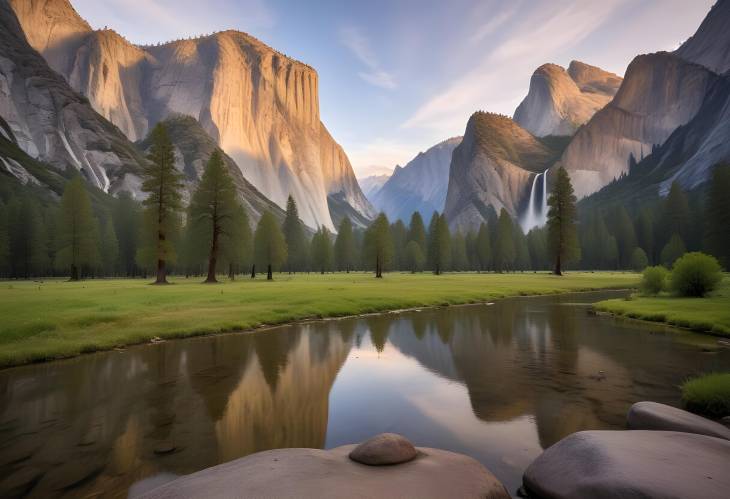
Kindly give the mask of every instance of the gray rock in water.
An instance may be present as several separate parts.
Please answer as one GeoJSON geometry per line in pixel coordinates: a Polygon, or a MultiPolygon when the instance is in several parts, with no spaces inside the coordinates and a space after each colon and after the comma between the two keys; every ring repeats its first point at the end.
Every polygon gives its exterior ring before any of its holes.
{"type": "Polygon", "coordinates": [[[722,439],[689,433],[635,430],[631,431],[585,431],[572,434],[547,449],[527,468],[522,481],[533,497],[555,499],[653,499],[684,498],[727,499],[730,488],[730,476],[728,465],[730,458],[730,442],[722,439]]]}
{"type": "Polygon", "coordinates": [[[358,445],[349,455],[350,459],[363,464],[370,465],[389,465],[398,464],[410,461],[416,457],[417,451],[411,442],[401,435],[392,433],[382,433],[358,445]]]}
{"type": "Polygon", "coordinates": [[[627,427],[632,430],[650,430],[673,431],[705,435],[730,440],[730,429],[718,423],[691,413],[668,405],[645,401],[636,403],[630,408],[627,417],[627,427]]]}
{"type": "Polygon", "coordinates": [[[348,497],[369,498],[389,498],[416,497],[425,499],[451,497],[493,499],[509,499],[510,495],[499,481],[477,461],[467,456],[437,449],[419,448],[417,458],[396,466],[365,466],[347,458],[356,445],[348,445],[327,451],[315,449],[279,449],[258,453],[182,477],[136,497],[140,499],[259,497],[294,498],[319,498],[323,499],[348,497]]]}

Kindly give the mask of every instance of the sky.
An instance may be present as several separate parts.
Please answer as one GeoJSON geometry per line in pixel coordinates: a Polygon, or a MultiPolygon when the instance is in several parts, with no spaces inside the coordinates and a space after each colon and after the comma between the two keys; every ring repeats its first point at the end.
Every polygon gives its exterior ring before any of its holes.
{"type": "Polygon", "coordinates": [[[566,66],[574,59],[623,75],[628,64],[638,54],[675,49],[695,31],[715,0],[333,0],[70,0],[78,12],[95,28],[111,27],[135,44],[155,43],[234,28],[251,34],[276,49],[314,67],[318,72],[322,121],[348,154],[358,177],[392,170],[396,164],[402,165],[438,142],[463,133],[469,116],[478,109],[511,116],[528,91],[530,76],[539,65],[549,62],[566,66]]]}

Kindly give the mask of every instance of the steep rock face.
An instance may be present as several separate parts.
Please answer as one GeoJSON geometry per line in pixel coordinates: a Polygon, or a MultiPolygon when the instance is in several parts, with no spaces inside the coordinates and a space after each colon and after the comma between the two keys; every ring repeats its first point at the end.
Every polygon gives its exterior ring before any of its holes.
{"type": "Polygon", "coordinates": [[[514,120],[521,126],[536,136],[559,135],[573,135],[578,128],[589,120],[596,112],[607,104],[615,94],[621,83],[621,78],[616,75],[577,61],[572,61],[567,71],[559,65],[547,64],[539,67],[532,75],[528,94],[515,111],[514,120]]]}
{"type": "Polygon", "coordinates": [[[6,2],[0,2],[0,112],[12,133],[14,143],[28,155],[61,170],[72,168],[80,171],[92,185],[111,193],[121,190],[138,191],[138,178],[135,174],[138,170],[141,157],[132,145],[120,131],[93,110],[86,99],[72,90],[64,79],[48,67],[47,63],[28,44],[14,13],[6,2]]]}
{"type": "MultiPolygon", "coordinates": [[[[189,115],[199,120],[203,127],[236,162],[246,178],[270,199],[282,206],[290,193],[297,201],[302,219],[310,226],[322,225],[333,228],[327,201],[328,195],[335,195],[345,200],[367,219],[374,214],[371,206],[360,190],[345,154],[319,121],[318,76],[314,69],[279,53],[244,32],[228,31],[189,40],[181,40],[158,46],[136,47],[111,31],[89,31],[84,36],[74,33],[73,44],[61,35],[55,45],[67,48],[62,57],[52,55],[40,39],[34,45],[74,87],[88,97],[95,109],[117,125],[133,140],[141,139],[155,123],[173,113],[189,115]]],[[[72,16],[58,4],[67,4],[67,0],[36,0],[27,8],[18,8],[19,18],[26,32],[34,32],[36,24],[53,26],[53,32],[68,30],[66,22],[80,30],[79,18],[72,16]],[[67,16],[49,16],[48,12],[65,11],[67,16]]],[[[13,0],[13,4],[23,4],[23,0],[13,0]]]]}
{"type": "Polygon", "coordinates": [[[545,170],[554,159],[556,153],[508,117],[477,111],[468,121],[463,140],[453,153],[450,169],[448,189],[444,212],[452,228],[464,231],[477,228],[486,218],[490,205],[497,213],[504,207],[515,219],[527,195],[534,175],[545,170]]]}
{"type": "MultiPolygon", "coordinates": [[[[215,142],[203,129],[199,122],[191,117],[183,115],[169,116],[164,122],[175,150],[176,166],[185,176],[185,182],[186,186],[185,197],[189,198],[202,175],[209,158],[217,146],[215,142]]],[[[268,199],[244,178],[239,168],[230,156],[223,152],[223,160],[235,184],[239,199],[247,211],[253,223],[257,223],[264,211],[270,211],[281,221],[284,217],[284,211],[277,205],[268,199]]],[[[148,152],[151,145],[149,137],[138,143],[139,148],[148,152]]]]}
{"type": "Polygon", "coordinates": [[[357,179],[364,194],[372,204],[373,197],[389,179],[391,175],[385,174],[379,175],[372,175],[360,178],[357,179]]]}
{"type": "Polygon", "coordinates": [[[662,144],[678,126],[685,124],[695,116],[703,102],[708,90],[718,77],[706,68],[684,60],[673,54],[661,52],[636,57],[629,66],[622,84],[614,99],[579,130],[564,152],[560,162],[570,173],[576,194],[579,198],[595,192],[616,178],[627,172],[632,158],[637,161],[651,153],[653,147],[662,144]]]}
{"type": "Polygon", "coordinates": [[[449,170],[453,151],[462,142],[462,137],[454,137],[444,141],[419,154],[402,168],[397,166],[393,174],[383,186],[373,197],[373,204],[387,215],[391,221],[400,219],[407,223],[413,212],[418,211],[426,221],[434,211],[443,211],[447,193],[449,178],[449,170]]]}
{"type": "Polygon", "coordinates": [[[712,8],[694,35],[687,40],[674,53],[684,59],[703,65],[717,73],[724,73],[730,70],[730,30],[727,29],[730,22],[730,0],[719,0],[712,8]]]}

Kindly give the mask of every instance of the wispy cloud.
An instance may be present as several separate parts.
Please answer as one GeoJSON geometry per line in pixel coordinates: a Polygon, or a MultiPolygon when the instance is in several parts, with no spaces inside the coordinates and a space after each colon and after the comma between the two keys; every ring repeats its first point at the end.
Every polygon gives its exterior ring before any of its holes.
{"type": "Polygon", "coordinates": [[[513,4],[510,8],[497,13],[495,16],[491,17],[478,27],[469,39],[472,44],[476,44],[484,40],[488,36],[492,34],[496,31],[512,18],[517,11],[518,10],[517,5],[513,4]]]}
{"type": "Polygon", "coordinates": [[[362,64],[366,67],[366,71],[357,72],[363,80],[372,85],[387,89],[393,89],[397,88],[397,83],[393,75],[386,71],[382,68],[378,59],[372,49],[369,40],[356,27],[345,27],[340,30],[340,39],[344,46],[348,48],[362,64]]]}
{"type": "Polygon", "coordinates": [[[522,98],[529,76],[536,67],[552,60],[563,51],[578,44],[603,24],[615,10],[629,0],[615,0],[593,4],[589,10],[582,1],[574,0],[558,7],[553,1],[538,8],[531,8],[527,17],[511,31],[508,37],[476,63],[474,69],[469,71],[421,105],[411,117],[402,124],[402,128],[421,128],[442,130],[445,135],[464,126],[467,117],[478,108],[510,113],[522,98]]]}

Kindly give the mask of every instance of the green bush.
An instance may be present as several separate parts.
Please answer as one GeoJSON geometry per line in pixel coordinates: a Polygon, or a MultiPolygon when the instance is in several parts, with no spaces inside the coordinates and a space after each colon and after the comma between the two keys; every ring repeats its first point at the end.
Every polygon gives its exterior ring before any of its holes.
{"type": "Polygon", "coordinates": [[[682,399],[683,403],[686,409],[692,412],[708,417],[718,419],[730,415],[730,373],[712,373],[688,379],[681,385],[682,399]]]}
{"type": "Polygon", "coordinates": [[[715,289],[721,280],[721,268],[716,258],[699,252],[692,252],[684,255],[677,260],[674,264],[670,279],[671,289],[680,296],[697,297],[701,297],[715,289]]]}
{"type": "Polygon", "coordinates": [[[632,269],[638,272],[642,271],[646,268],[648,264],[648,260],[647,256],[645,252],[642,248],[637,247],[634,250],[631,257],[631,265],[632,269]]]}
{"type": "Polygon", "coordinates": [[[645,268],[642,274],[642,279],[640,285],[640,289],[643,294],[651,295],[655,295],[666,289],[666,284],[668,273],[667,269],[660,265],[656,266],[645,268]]]}

